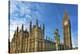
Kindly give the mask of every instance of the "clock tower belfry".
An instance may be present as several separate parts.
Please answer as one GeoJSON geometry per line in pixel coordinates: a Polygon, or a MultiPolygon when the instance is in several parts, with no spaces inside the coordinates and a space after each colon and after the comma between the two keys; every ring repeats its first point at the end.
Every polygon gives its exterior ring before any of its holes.
{"type": "Polygon", "coordinates": [[[62,21],[63,25],[63,30],[64,42],[64,49],[72,49],[72,45],[71,34],[71,25],[69,17],[66,11],[64,13],[63,19],[63,23],[62,21]]]}

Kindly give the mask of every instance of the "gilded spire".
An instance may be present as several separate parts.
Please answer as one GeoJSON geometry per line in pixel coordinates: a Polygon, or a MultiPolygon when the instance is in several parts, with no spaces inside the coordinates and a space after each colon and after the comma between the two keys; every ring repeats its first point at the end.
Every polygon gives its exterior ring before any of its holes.
{"type": "Polygon", "coordinates": [[[64,17],[62,18],[66,19],[70,19],[69,18],[67,11],[65,9],[64,13],[64,17]]]}
{"type": "Polygon", "coordinates": [[[67,11],[65,9],[64,14],[67,15],[67,11]]]}

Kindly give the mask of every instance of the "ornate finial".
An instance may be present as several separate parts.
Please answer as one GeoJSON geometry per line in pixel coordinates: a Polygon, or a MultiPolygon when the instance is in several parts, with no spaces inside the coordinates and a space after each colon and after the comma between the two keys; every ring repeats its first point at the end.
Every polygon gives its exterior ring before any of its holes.
{"type": "Polygon", "coordinates": [[[45,31],[45,25],[43,23],[43,35],[45,31]]]}
{"type": "Polygon", "coordinates": [[[70,18],[69,17],[66,9],[64,12],[64,18],[66,19],[70,18]]]}
{"type": "Polygon", "coordinates": [[[43,23],[43,31],[45,29],[45,25],[43,23]]]}
{"type": "Polygon", "coordinates": [[[24,25],[22,23],[22,31],[24,29],[24,25]]]}
{"type": "Polygon", "coordinates": [[[32,25],[32,21],[30,21],[30,31],[31,33],[32,25]]]}
{"type": "Polygon", "coordinates": [[[36,19],[36,24],[38,27],[38,19],[36,19]]]}
{"type": "Polygon", "coordinates": [[[64,14],[68,15],[67,14],[67,11],[65,10],[64,9],[64,14]]]}
{"type": "Polygon", "coordinates": [[[17,25],[17,33],[19,29],[19,28],[17,25]]]}

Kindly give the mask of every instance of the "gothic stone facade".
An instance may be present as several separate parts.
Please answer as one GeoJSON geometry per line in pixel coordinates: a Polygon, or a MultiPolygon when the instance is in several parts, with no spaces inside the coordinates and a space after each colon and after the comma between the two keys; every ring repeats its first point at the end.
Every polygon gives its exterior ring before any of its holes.
{"type": "Polygon", "coordinates": [[[57,28],[54,34],[55,36],[55,40],[56,42],[45,39],[44,40],[45,32],[45,28],[44,23],[42,27],[38,25],[38,20],[36,20],[36,24],[34,25],[33,26],[31,21],[30,20],[29,30],[28,32],[26,28],[24,31],[24,26],[23,24],[20,30],[17,26],[16,32],[15,30],[14,35],[10,43],[10,49],[9,47],[10,53],[19,53],[32,52],[43,51],[56,50],[71,49],[72,48],[71,33],[71,26],[69,17],[67,13],[65,11],[64,13],[63,20],[62,24],[63,22],[63,30],[64,42],[62,45],[60,42],[60,35],[57,33],[59,32],[57,28]]]}
{"type": "Polygon", "coordinates": [[[52,41],[44,39],[44,32],[45,28],[43,23],[43,28],[39,27],[38,24],[38,20],[36,20],[36,25],[33,25],[32,27],[32,22],[30,22],[30,27],[28,32],[26,28],[24,31],[24,25],[21,26],[23,27],[19,30],[18,26],[16,30],[16,32],[15,30],[14,36],[10,44],[10,53],[20,53],[31,52],[44,51],[55,50],[55,43],[52,41]]]}

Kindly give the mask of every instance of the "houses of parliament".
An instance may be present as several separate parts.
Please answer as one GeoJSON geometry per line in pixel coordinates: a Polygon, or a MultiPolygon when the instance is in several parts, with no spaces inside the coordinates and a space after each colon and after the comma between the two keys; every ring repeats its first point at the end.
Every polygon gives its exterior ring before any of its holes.
{"type": "Polygon", "coordinates": [[[30,21],[29,28],[29,32],[26,28],[24,31],[24,27],[23,23],[20,30],[18,26],[16,30],[17,31],[15,31],[12,39],[10,43],[9,41],[9,53],[19,53],[34,52],[48,51],[63,50],[72,49],[72,45],[71,34],[71,25],[69,17],[66,11],[64,11],[64,15],[62,19],[63,34],[64,40],[63,38],[63,43],[60,43],[60,39],[59,30],[57,27],[55,30],[55,32],[53,32],[53,38],[55,38],[55,41],[51,41],[49,40],[44,38],[45,34],[45,24],[43,24],[42,28],[40,25],[39,27],[38,19],[37,19],[35,24],[33,25],[32,26],[32,21],[30,21]]]}

